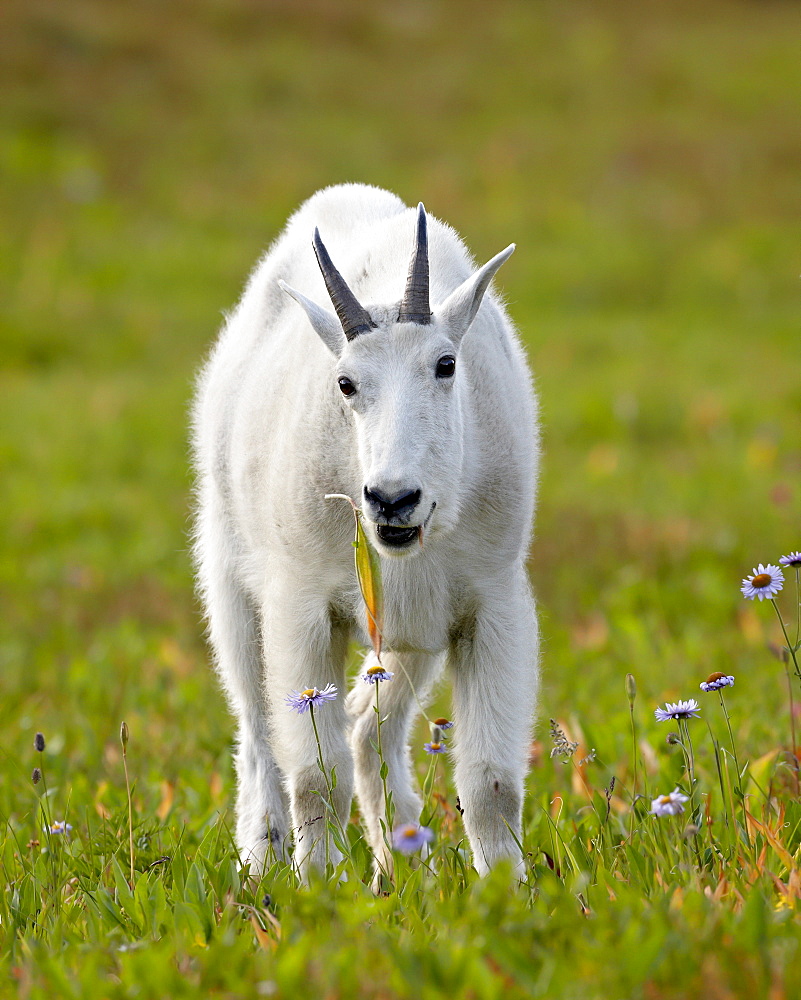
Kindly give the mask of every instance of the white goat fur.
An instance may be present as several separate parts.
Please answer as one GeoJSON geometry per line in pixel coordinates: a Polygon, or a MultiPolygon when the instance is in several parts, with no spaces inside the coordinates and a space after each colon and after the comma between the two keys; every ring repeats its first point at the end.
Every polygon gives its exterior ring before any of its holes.
{"type": "MultiPolygon", "coordinates": [[[[325,784],[316,762],[318,752],[309,715],[300,717],[284,703],[288,693],[332,682],[343,691],[345,650],[352,633],[366,642],[366,621],[353,564],[353,515],[347,503],[323,497],[343,492],[359,503],[366,485],[385,492],[419,488],[423,542],[397,551],[381,542],[364,504],[367,535],[381,557],[385,608],[383,665],[395,678],[381,685],[382,742],[397,823],[419,823],[421,802],[413,782],[408,742],[418,698],[425,699],[446,663],[452,679],[455,780],[476,868],[483,874],[499,858],[519,859],[523,788],[538,682],[538,630],[525,567],[535,496],[538,444],[535,401],[523,352],[504,307],[486,286],[512,248],[478,271],[455,231],[428,217],[432,322],[397,322],[398,306],[415,237],[416,211],[380,188],[351,184],[322,189],[302,206],[258,265],[201,374],[194,414],[194,453],[199,480],[195,554],[217,668],[238,723],[236,839],[243,858],[258,872],[271,852],[284,857],[291,842],[300,872],[325,864],[325,784]],[[350,288],[377,326],[347,341],[334,313],[311,245],[315,226],[350,288]],[[445,353],[457,358],[454,377],[435,378],[436,364],[445,353]],[[344,373],[359,389],[345,399],[337,381],[344,373]]],[[[385,809],[375,745],[374,687],[358,679],[349,696],[324,705],[315,713],[326,768],[337,768],[333,809],[347,823],[354,786],[378,870],[392,871],[381,827],[385,809]]]]}

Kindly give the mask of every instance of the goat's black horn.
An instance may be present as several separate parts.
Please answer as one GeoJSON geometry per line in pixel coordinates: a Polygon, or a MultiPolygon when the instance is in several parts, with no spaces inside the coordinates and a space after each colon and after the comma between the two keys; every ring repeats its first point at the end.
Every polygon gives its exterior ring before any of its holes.
{"type": "Polygon", "coordinates": [[[415,246],[411,259],[405,292],[399,308],[398,322],[412,322],[425,325],[431,323],[431,314],[429,298],[429,270],[427,224],[427,219],[424,206],[420,202],[418,209],[415,246]]]}
{"type": "Polygon", "coordinates": [[[319,230],[315,228],[313,244],[318,263],[329,295],[348,342],[360,334],[376,327],[369,314],[358,301],[333,263],[320,237],[319,230]]]}

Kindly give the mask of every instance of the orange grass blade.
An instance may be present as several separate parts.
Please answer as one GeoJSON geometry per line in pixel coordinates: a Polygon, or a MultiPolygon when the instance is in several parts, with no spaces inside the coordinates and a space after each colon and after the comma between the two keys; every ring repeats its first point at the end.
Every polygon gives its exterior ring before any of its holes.
{"type": "Polygon", "coordinates": [[[778,839],[776,835],[767,825],[762,823],[753,816],[750,812],[746,812],[747,820],[750,826],[762,834],[791,874],[794,869],[795,863],[793,858],[784,846],[778,839]]]}

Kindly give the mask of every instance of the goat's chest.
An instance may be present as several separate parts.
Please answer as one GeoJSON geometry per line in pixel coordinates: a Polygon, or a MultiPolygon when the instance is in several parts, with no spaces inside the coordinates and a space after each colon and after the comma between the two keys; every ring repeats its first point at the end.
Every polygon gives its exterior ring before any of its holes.
{"type": "MultiPolygon", "coordinates": [[[[454,593],[453,581],[437,567],[419,560],[393,561],[383,563],[383,627],[384,647],[398,652],[421,651],[436,654],[447,649],[453,619],[454,593]]],[[[354,609],[354,616],[362,641],[369,645],[366,612],[359,596],[354,609]]]]}

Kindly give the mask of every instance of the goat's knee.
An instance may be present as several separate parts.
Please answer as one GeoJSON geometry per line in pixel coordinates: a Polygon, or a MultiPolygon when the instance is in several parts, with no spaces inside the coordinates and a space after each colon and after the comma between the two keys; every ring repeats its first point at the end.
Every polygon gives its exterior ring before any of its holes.
{"type": "Polygon", "coordinates": [[[353,776],[350,758],[342,755],[335,763],[327,763],[327,776],[317,767],[304,767],[289,774],[287,782],[289,788],[295,849],[294,862],[303,876],[307,878],[309,866],[324,872],[328,864],[337,865],[343,858],[342,852],[337,848],[335,840],[346,843],[352,795],[353,776]]]}

